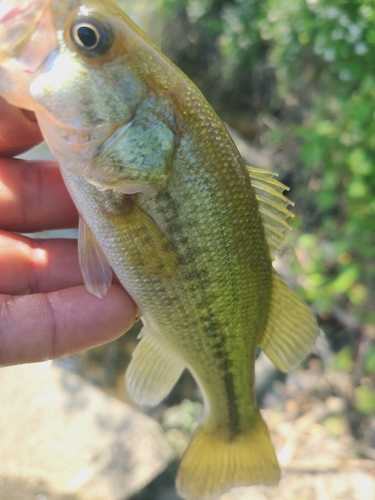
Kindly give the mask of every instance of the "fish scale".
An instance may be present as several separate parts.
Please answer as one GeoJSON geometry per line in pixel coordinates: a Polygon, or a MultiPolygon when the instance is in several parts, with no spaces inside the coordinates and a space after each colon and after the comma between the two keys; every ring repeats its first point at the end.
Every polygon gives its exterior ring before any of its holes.
{"type": "MultiPolygon", "coordinates": [[[[246,401],[246,405],[254,405],[253,397],[248,388],[252,380],[253,355],[259,322],[254,314],[261,317],[262,311],[253,297],[252,288],[256,288],[258,298],[262,289],[253,274],[266,275],[265,284],[269,288],[271,268],[270,260],[263,256],[267,254],[263,234],[259,231],[243,231],[243,224],[254,225],[250,215],[254,214],[262,231],[255,195],[251,200],[254,208],[244,205],[245,197],[237,195],[241,188],[236,176],[232,181],[231,189],[222,190],[223,172],[215,166],[224,156],[228,162],[225,149],[221,154],[217,152],[202,165],[199,161],[200,151],[205,148],[205,140],[201,144],[195,140],[190,148],[184,143],[190,141],[186,133],[175,155],[174,166],[176,174],[166,190],[142,204],[143,195],[138,201],[140,208],[149,213],[173,245],[175,241],[181,261],[181,279],[164,284],[164,275],[151,284],[148,279],[150,272],[149,265],[143,275],[139,267],[138,287],[132,287],[133,278],[122,277],[122,269],[128,269],[130,263],[124,263],[121,258],[125,250],[131,254],[144,250],[144,263],[149,261],[149,248],[144,244],[134,243],[134,250],[130,247],[129,240],[137,241],[137,237],[132,228],[123,246],[116,237],[112,246],[106,251],[113,268],[141,309],[147,322],[149,316],[158,332],[181,343],[181,348],[190,352],[183,358],[202,382],[214,389],[220,402],[218,410],[213,412],[217,417],[217,425],[224,425],[229,421],[227,408],[233,407],[233,401],[246,401]],[[232,374],[232,357],[236,360],[241,352],[246,353],[240,370],[236,369],[229,405],[226,393],[228,385],[223,384],[223,371],[221,367],[224,359],[229,367],[228,373],[232,374]],[[218,325],[213,339],[203,328],[202,308],[207,309],[208,315],[214,317],[218,325]],[[207,349],[213,352],[208,373],[203,372],[202,367],[207,366],[207,349]],[[236,335],[235,321],[243,329],[247,330],[247,336],[236,335]],[[179,239],[182,234],[192,248],[185,251],[179,239]],[[205,186],[205,207],[201,199],[201,185],[205,186]],[[199,199],[201,218],[197,213],[194,198],[199,199]],[[200,283],[195,276],[204,273],[207,279],[200,283]],[[212,228],[217,228],[221,237],[212,237],[212,228]],[[226,219],[221,218],[221,206],[226,207],[226,219]],[[217,337],[221,338],[221,349],[215,349],[217,337]],[[191,181],[186,183],[185,169],[189,170],[191,181]],[[238,266],[228,265],[228,254],[238,266]],[[184,152],[187,148],[191,152],[187,161],[184,152]],[[260,264],[255,260],[253,254],[260,256],[260,264]],[[195,286],[195,290],[189,291],[191,281],[195,286]],[[153,290],[153,286],[159,289],[156,297],[153,290]],[[217,371],[213,374],[212,365],[217,365],[217,371]],[[169,300],[175,307],[166,305],[169,300]],[[239,389],[245,384],[245,392],[239,389]],[[228,216],[229,212],[233,214],[232,220],[228,216]],[[184,328],[180,327],[183,318],[184,328]],[[240,293],[246,288],[246,294],[240,293]],[[163,286],[162,294],[159,286],[163,286]],[[248,251],[249,246],[254,252],[248,251]],[[120,259],[120,265],[115,264],[120,259]],[[240,383],[244,379],[246,384],[240,383]]],[[[113,230],[95,235],[99,242],[106,240],[113,230]]],[[[223,126],[219,123],[217,127],[211,126],[215,138],[223,126]]],[[[97,220],[94,226],[103,227],[102,222],[97,220]]],[[[243,178],[248,179],[244,163],[243,178]]],[[[127,225],[121,228],[122,239],[127,225]]],[[[100,217],[100,207],[96,217],[100,217]]]]}

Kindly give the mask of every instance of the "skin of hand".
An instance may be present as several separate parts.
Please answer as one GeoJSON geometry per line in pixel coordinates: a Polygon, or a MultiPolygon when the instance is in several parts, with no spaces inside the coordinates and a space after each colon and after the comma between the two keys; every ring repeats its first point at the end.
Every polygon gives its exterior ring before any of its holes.
{"type": "Polygon", "coordinates": [[[13,158],[40,142],[42,138],[33,113],[12,107],[0,98],[0,366],[54,359],[108,342],[119,337],[133,325],[137,314],[137,307],[124,289],[117,283],[112,284],[106,296],[101,300],[86,291],[79,266],[76,241],[65,239],[31,239],[20,234],[47,230],[77,227],[78,214],[61,178],[56,162],[36,161],[31,162],[13,158]]]}

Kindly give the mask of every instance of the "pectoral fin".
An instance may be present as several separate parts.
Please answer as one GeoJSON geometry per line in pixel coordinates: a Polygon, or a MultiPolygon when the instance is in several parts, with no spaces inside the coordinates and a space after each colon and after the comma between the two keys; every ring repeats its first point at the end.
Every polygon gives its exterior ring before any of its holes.
{"type": "Polygon", "coordinates": [[[273,288],[269,315],[266,329],[260,344],[261,347],[267,355],[279,369],[286,372],[290,370],[298,364],[309,352],[317,337],[319,332],[319,328],[313,315],[310,311],[305,303],[294,293],[286,285],[275,273],[273,279],[273,288]]]}
{"type": "Polygon", "coordinates": [[[127,390],[131,398],[138,404],[142,406],[152,406],[156,405],[169,394],[180,377],[185,368],[184,363],[168,351],[162,339],[157,336],[144,327],[141,333],[142,337],[135,350],[125,376],[127,390]]]}
{"type": "Polygon", "coordinates": [[[78,244],[78,253],[80,266],[84,281],[85,284],[88,291],[99,298],[103,298],[106,294],[112,282],[112,270],[102,250],[92,232],[80,215],[79,221],[78,244]]]}

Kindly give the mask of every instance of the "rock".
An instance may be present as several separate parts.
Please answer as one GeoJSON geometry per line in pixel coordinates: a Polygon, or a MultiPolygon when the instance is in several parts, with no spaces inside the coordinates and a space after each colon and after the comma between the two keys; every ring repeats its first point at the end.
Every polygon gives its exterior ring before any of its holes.
{"type": "Polygon", "coordinates": [[[0,369],[0,399],[1,403],[0,420],[0,500],[121,500],[125,500],[141,489],[164,470],[173,457],[173,453],[159,424],[137,410],[104,393],[77,376],[55,365],[48,362],[0,369]]]}
{"type": "Polygon", "coordinates": [[[231,490],[231,492],[223,495],[220,498],[220,500],[267,500],[267,498],[259,492],[253,487],[239,487],[231,490]]]}

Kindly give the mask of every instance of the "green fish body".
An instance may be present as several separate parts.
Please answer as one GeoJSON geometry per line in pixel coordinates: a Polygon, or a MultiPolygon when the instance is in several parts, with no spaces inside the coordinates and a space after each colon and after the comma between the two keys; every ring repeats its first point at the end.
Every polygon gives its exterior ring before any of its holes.
{"type": "MultiPolygon", "coordinates": [[[[288,214],[287,201],[280,192],[285,188],[268,173],[247,167],[223,124],[198,90],[111,1],[90,0],[83,5],[76,0],[55,0],[45,10],[45,24],[50,26],[52,52],[30,79],[22,105],[36,112],[43,134],[59,162],[64,179],[80,214],[79,249],[81,267],[88,289],[101,297],[111,283],[111,268],[141,310],[144,327],[126,376],[129,393],[140,405],[156,405],[168,394],[186,367],[193,374],[204,396],[204,416],[182,461],[177,479],[178,492],[187,500],[214,500],[234,486],[256,484],[276,485],[279,479],[279,469],[266,427],[257,408],[254,393],[254,365],[257,346],[261,346],[280,369],[287,370],[294,366],[307,354],[318,333],[316,322],[305,304],[287,288],[273,270],[270,246],[276,246],[288,214]]],[[[6,91],[0,90],[11,102],[20,102],[9,94],[17,72],[4,63],[0,73],[8,83],[6,91]]]]}

